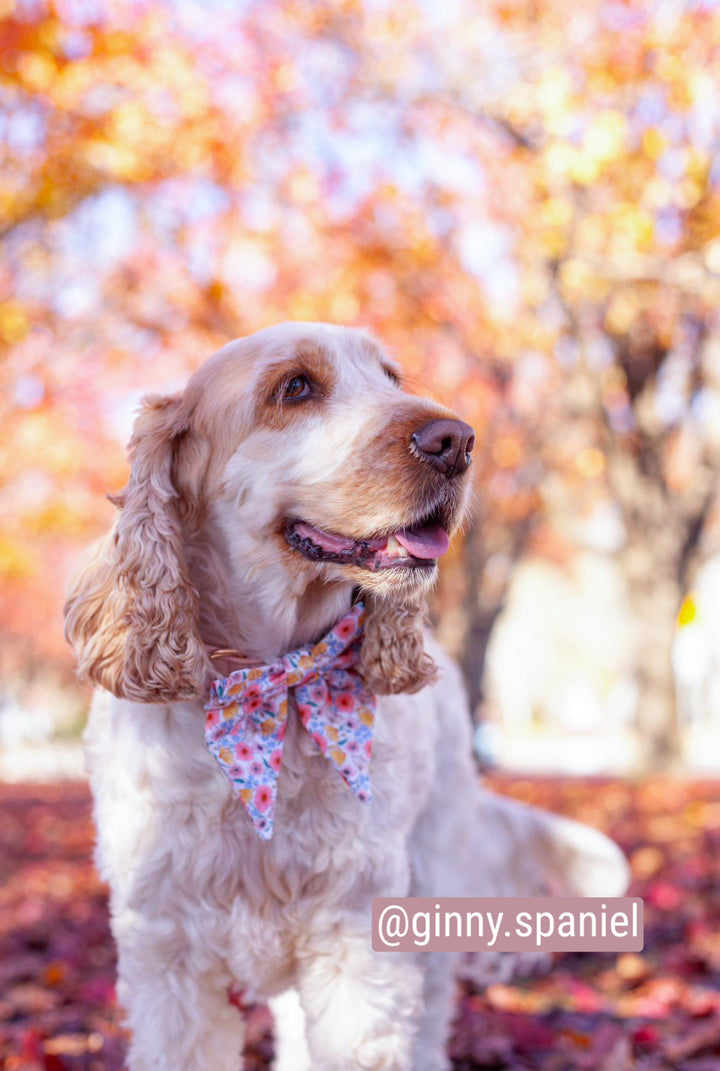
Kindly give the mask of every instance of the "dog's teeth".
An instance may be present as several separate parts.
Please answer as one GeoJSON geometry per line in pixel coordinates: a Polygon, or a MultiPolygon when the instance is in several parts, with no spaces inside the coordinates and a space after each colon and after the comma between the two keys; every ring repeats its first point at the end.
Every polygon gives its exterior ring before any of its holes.
{"type": "Polygon", "coordinates": [[[402,547],[392,533],[388,538],[386,549],[386,554],[393,556],[402,554],[402,547]]]}

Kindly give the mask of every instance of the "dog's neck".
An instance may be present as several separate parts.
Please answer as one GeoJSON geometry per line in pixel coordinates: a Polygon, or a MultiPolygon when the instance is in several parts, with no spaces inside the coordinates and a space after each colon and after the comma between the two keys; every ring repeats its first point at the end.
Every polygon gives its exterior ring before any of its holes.
{"type": "Polygon", "coordinates": [[[200,539],[187,548],[191,578],[197,590],[203,592],[200,610],[200,631],[203,641],[210,648],[231,649],[249,658],[266,662],[321,637],[347,612],[352,603],[353,584],[347,582],[324,582],[302,573],[290,573],[286,564],[279,562],[273,547],[256,547],[253,555],[243,558],[250,563],[242,567],[232,562],[228,554],[217,550],[219,543],[215,539],[200,539]]]}
{"type": "Polygon", "coordinates": [[[347,613],[352,601],[352,585],[337,583],[329,585],[317,580],[290,596],[286,591],[276,598],[271,585],[259,585],[256,590],[242,590],[238,604],[242,609],[237,625],[237,642],[233,645],[246,656],[267,662],[283,654],[316,640],[329,631],[335,623],[347,613]]]}

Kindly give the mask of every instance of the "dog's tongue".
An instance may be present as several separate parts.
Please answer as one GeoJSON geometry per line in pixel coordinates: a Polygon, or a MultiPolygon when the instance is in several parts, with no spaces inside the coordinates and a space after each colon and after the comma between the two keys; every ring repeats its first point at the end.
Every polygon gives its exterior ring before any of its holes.
{"type": "Polygon", "coordinates": [[[395,533],[395,539],[413,556],[422,559],[431,559],[439,557],[445,554],[449,547],[449,538],[447,533],[438,523],[417,528],[406,528],[395,533]]]}
{"type": "MultiPolygon", "coordinates": [[[[442,556],[449,549],[449,537],[440,524],[427,524],[427,525],[403,529],[394,533],[398,543],[413,556],[420,559],[432,559],[442,556]]],[[[296,522],[294,532],[304,539],[310,539],[315,545],[328,552],[337,554],[352,551],[357,541],[322,530],[304,522],[296,522]]],[[[365,546],[371,551],[381,551],[385,546],[387,538],[381,537],[376,539],[366,541],[365,546]]]]}

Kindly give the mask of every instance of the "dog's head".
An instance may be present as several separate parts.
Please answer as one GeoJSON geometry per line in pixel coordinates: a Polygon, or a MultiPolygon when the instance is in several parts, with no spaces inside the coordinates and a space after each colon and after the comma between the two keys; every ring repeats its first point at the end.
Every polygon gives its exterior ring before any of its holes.
{"type": "Polygon", "coordinates": [[[417,622],[422,595],[436,578],[437,564],[466,509],[472,429],[435,403],[404,391],[401,371],[364,332],[326,325],[298,323],[271,328],[223,348],[196,373],[181,396],[146,399],[129,447],[132,465],[129,486],[115,499],[121,511],[112,535],[76,581],[66,608],[68,637],[75,646],[83,675],[121,696],[151,703],[203,694],[209,670],[205,641],[227,647],[252,640],[253,621],[237,620],[255,612],[259,631],[276,621],[276,637],[267,638],[265,656],[276,656],[273,644],[289,641],[299,614],[305,614],[310,635],[328,626],[329,593],[361,588],[369,604],[363,660],[365,674],[377,691],[411,690],[432,676],[417,622]]]}

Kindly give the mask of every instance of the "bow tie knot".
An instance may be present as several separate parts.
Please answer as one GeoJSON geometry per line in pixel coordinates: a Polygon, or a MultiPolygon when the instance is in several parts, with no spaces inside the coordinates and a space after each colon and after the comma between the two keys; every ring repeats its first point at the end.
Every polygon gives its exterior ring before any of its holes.
{"type": "Polygon", "coordinates": [[[363,608],[359,603],[319,643],[290,652],[268,665],[241,669],[213,682],[208,704],[205,733],[208,746],[248,811],[259,837],[269,839],[273,832],[277,787],[287,723],[289,690],[293,688],[302,724],[320,749],[360,800],[371,799],[369,772],[376,697],[365,687],[357,669],[362,633],[363,608]]]}

